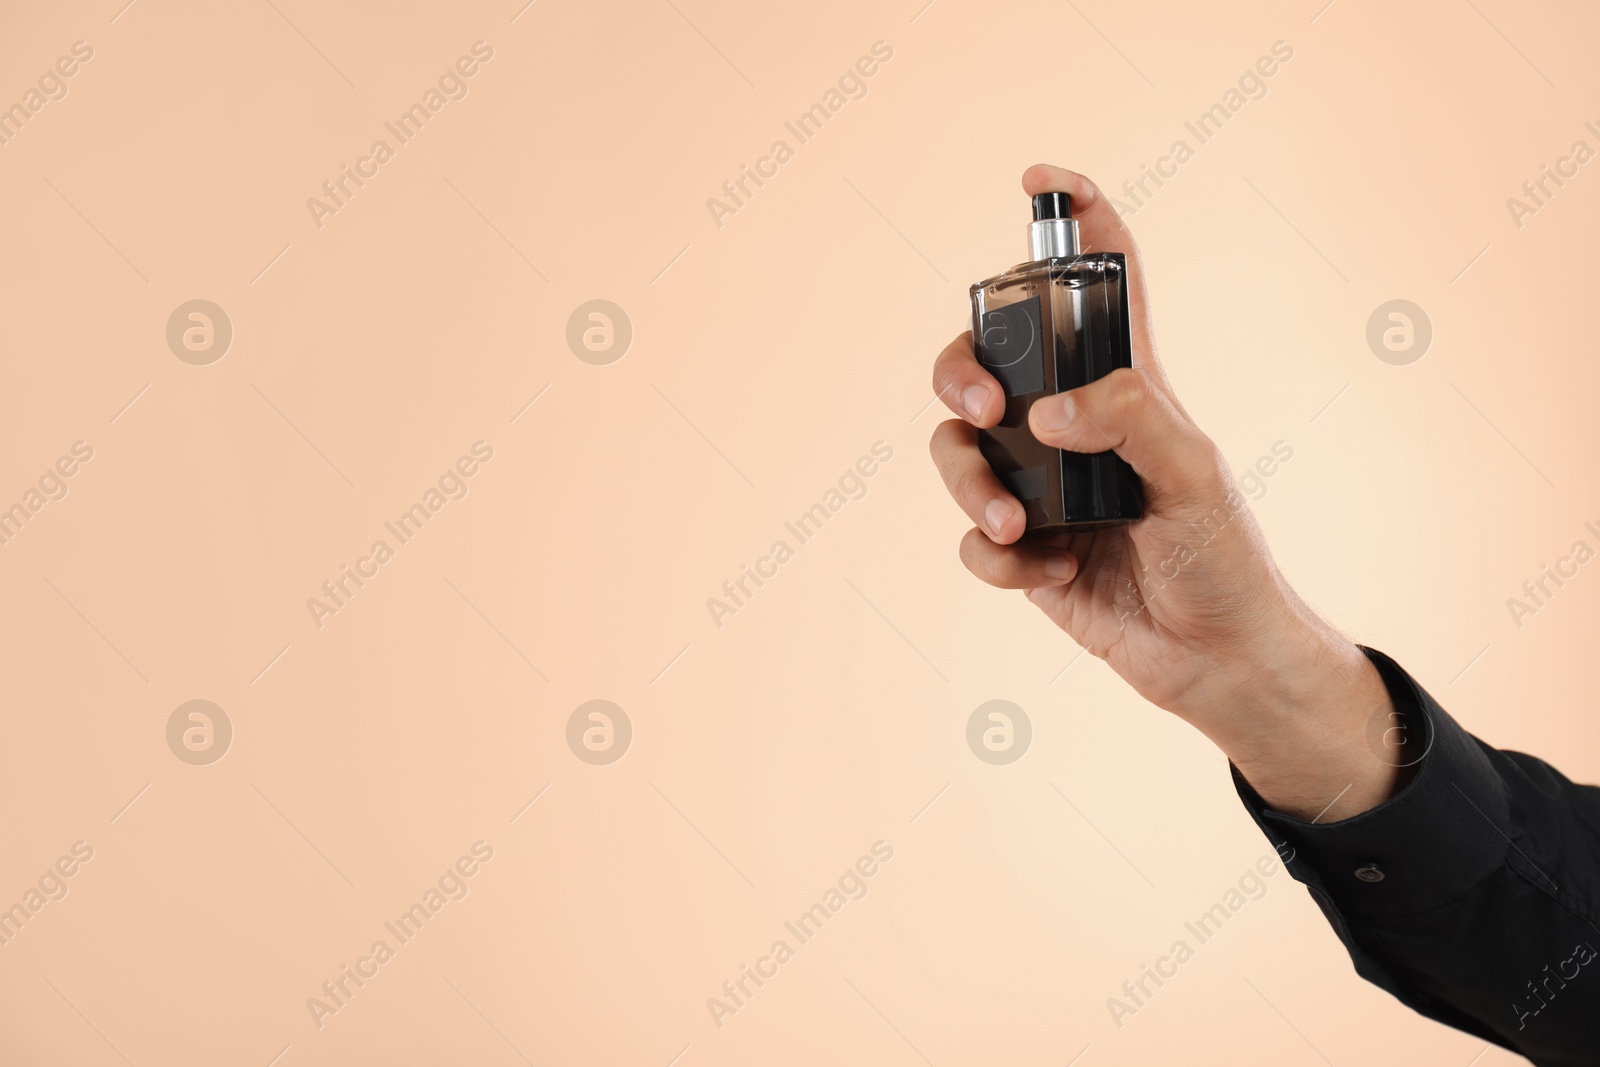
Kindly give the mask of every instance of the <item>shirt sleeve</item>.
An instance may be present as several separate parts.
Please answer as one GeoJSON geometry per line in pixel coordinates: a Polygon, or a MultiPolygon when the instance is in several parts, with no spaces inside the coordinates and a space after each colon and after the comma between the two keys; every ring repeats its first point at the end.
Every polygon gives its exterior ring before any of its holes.
{"type": "Polygon", "coordinates": [[[1382,652],[1362,648],[1382,678],[1396,709],[1396,720],[1379,728],[1404,730],[1400,761],[1414,766],[1411,780],[1390,800],[1352,818],[1332,823],[1309,822],[1271,810],[1235,767],[1231,772],[1236,789],[1255,822],[1277,849],[1292,877],[1304,884],[1351,955],[1356,971],[1419,1013],[1522,1054],[1540,1066],[1600,1065],[1600,788],[1573,783],[1540,759],[1491,747],[1468,733],[1406,672],[1382,652]]]}

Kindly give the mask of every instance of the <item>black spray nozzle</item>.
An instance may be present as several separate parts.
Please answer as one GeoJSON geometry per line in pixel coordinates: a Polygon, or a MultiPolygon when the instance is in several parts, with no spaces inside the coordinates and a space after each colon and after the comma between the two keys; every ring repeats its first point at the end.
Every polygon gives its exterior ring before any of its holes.
{"type": "Polygon", "coordinates": [[[1049,192],[1035,195],[1032,199],[1033,220],[1040,221],[1058,219],[1069,219],[1071,215],[1071,200],[1069,194],[1058,192],[1049,192]]]}

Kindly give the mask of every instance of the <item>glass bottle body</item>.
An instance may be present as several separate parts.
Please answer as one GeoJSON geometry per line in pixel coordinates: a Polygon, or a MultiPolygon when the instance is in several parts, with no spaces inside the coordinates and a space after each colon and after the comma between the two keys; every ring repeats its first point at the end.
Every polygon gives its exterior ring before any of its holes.
{"type": "Polygon", "coordinates": [[[980,363],[1002,384],[1006,400],[1005,414],[997,427],[979,431],[979,448],[1004,485],[1025,507],[1028,534],[1071,533],[1136,521],[1143,515],[1143,490],[1136,473],[1112,451],[1093,454],[1068,452],[1040,443],[1028,427],[1028,410],[1040,397],[1080,387],[1132,363],[1125,255],[1118,253],[1095,253],[1046,259],[1023,264],[971,287],[974,351],[980,363]]]}

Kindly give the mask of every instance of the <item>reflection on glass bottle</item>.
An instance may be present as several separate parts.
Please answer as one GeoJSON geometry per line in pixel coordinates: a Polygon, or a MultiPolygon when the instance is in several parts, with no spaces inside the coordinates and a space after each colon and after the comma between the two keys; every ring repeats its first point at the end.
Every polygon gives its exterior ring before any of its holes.
{"type": "Polygon", "coordinates": [[[1077,388],[1131,364],[1127,265],[1123,253],[1081,254],[1068,195],[1049,192],[1033,197],[1032,260],[971,287],[974,347],[979,362],[999,381],[1006,395],[1006,413],[997,427],[979,431],[980,450],[1005,485],[1026,510],[1028,534],[1075,532],[1135,521],[1143,516],[1143,489],[1133,469],[1113,451],[1093,454],[1067,452],[1039,443],[1028,427],[1028,409],[1040,397],[1077,388]]]}

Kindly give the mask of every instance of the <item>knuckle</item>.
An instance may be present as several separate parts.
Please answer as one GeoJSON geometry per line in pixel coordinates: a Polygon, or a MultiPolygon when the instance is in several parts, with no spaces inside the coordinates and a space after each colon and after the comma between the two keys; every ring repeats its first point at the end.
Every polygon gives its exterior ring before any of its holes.
{"type": "Polygon", "coordinates": [[[1216,446],[1207,439],[1202,438],[1171,482],[1173,506],[1178,510],[1213,513],[1220,509],[1225,513],[1232,513],[1245,507],[1244,497],[1239,493],[1236,480],[1230,469],[1226,458],[1216,446]]]}
{"type": "Polygon", "coordinates": [[[962,563],[979,579],[989,584],[999,584],[995,555],[995,547],[981,530],[974,526],[961,541],[959,553],[962,563]]]}
{"type": "Polygon", "coordinates": [[[976,559],[976,548],[973,536],[980,532],[974,527],[964,535],[959,544],[958,553],[961,563],[981,579],[982,575],[976,559]]]}
{"type": "Polygon", "coordinates": [[[959,384],[961,367],[964,361],[970,361],[974,359],[970,338],[971,334],[967,331],[960,335],[946,346],[935,359],[932,368],[932,385],[936,393],[959,384]]]}
{"type": "Polygon", "coordinates": [[[955,473],[951,483],[951,494],[960,502],[978,507],[991,492],[986,470],[976,467],[968,467],[955,473]]]}
{"type": "Polygon", "coordinates": [[[942,467],[951,460],[956,450],[963,440],[962,430],[965,424],[958,420],[944,420],[936,426],[930,438],[929,446],[932,457],[942,467]]]}
{"type": "Polygon", "coordinates": [[[1207,461],[1202,468],[1201,476],[1197,480],[1202,491],[1207,498],[1218,500],[1230,500],[1234,497],[1240,497],[1236,478],[1233,474],[1226,458],[1218,448],[1211,444],[1206,455],[1207,461]]]}
{"type": "Polygon", "coordinates": [[[1105,378],[1105,392],[1110,409],[1117,417],[1126,419],[1135,415],[1149,403],[1153,395],[1150,381],[1142,372],[1132,368],[1119,368],[1105,378]]]}

